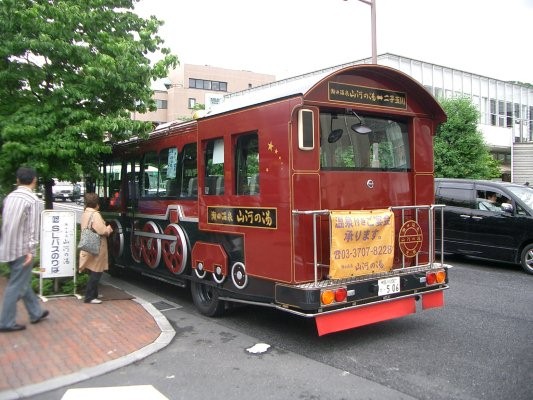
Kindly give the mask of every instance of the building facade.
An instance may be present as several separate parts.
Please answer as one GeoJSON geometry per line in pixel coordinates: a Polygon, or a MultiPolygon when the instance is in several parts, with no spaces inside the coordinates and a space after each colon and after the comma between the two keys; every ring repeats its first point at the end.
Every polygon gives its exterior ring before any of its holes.
{"type": "Polygon", "coordinates": [[[204,105],[207,110],[213,104],[217,104],[226,94],[240,91],[275,81],[275,76],[247,71],[234,70],[214,67],[188,64],[184,64],[171,71],[167,79],[156,82],[154,86],[154,97],[157,107],[156,111],[143,114],[132,114],[132,118],[144,121],[151,121],[155,125],[176,120],[184,120],[192,118],[200,105],[204,105]]]}

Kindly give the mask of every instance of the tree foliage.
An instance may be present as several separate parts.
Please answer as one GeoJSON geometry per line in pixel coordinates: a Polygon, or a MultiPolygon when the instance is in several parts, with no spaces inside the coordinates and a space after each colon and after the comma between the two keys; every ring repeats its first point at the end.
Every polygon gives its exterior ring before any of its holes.
{"type": "Polygon", "coordinates": [[[447,121],[438,128],[434,143],[435,177],[482,179],[489,179],[501,176],[499,162],[492,157],[483,139],[482,133],[478,131],[477,124],[479,117],[479,112],[468,98],[455,98],[453,99],[443,99],[439,101],[447,115],[447,121]]]}
{"type": "Polygon", "coordinates": [[[34,166],[42,178],[77,181],[82,173],[91,174],[96,173],[96,162],[101,155],[110,152],[109,144],[133,136],[146,134],[151,128],[149,123],[131,120],[130,113],[156,109],[152,98],[151,81],[166,76],[168,68],[175,66],[178,61],[165,47],[157,32],[162,23],[154,17],[144,19],[133,13],[134,0],[0,0],[0,183],[12,183],[15,169],[22,164],[34,166]],[[155,53],[160,56],[161,60],[152,65],[148,56],[155,53]]]}

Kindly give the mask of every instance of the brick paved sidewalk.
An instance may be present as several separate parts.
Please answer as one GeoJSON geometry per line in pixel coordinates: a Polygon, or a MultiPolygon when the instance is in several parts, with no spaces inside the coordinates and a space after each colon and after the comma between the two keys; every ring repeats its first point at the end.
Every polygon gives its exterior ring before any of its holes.
{"type": "MultiPolygon", "coordinates": [[[[18,302],[17,323],[26,325],[26,329],[18,332],[0,333],[0,398],[4,391],[15,390],[24,386],[40,383],[50,379],[75,373],[85,368],[92,367],[121,357],[136,351],[154,342],[162,334],[158,324],[142,305],[132,300],[110,300],[98,305],[86,304],[74,297],[58,297],[42,303],[44,308],[50,311],[49,317],[35,325],[29,323],[28,315],[22,301],[18,302]]],[[[0,302],[8,280],[0,277],[0,302]]]]}

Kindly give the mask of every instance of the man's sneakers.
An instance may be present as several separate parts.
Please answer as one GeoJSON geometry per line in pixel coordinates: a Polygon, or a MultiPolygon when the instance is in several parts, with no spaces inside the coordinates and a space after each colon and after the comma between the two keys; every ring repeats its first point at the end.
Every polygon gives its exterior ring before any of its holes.
{"type": "Polygon", "coordinates": [[[23,325],[15,324],[14,326],[5,328],[0,328],[0,332],[11,332],[20,331],[25,329],[27,328],[23,325]]]}
{"type": "Polygon", "coordinates": [[[92,304],[101,304],[102,302],[102,300],[97,299],[93,299],[87,303],[92,304]]]}
{"type": "Polygon", "coordinates": [[[38,323],[44,319],[48,317],[49,313],[49,311],[48,310],[44,310],[40,317],[35,320],[31,321],[32,324],[34,324],[38,323]]]}

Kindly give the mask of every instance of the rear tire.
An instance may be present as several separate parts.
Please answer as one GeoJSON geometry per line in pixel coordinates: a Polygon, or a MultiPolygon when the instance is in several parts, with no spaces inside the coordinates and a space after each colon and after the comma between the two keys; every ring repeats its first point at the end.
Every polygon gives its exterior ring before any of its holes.
{"type": "Polygon", "coordinates": [[[191,284],[191,292],[193,301],[197,309],[204,315],[211,317],[217,317],[222,315],[225,310],[225,302],[219,299],[219,292],[217,288],[203,283],[192,281],[191,284]]]}
{"type": "Polygon", "coordinates": [[[533,243],[526,245],[523,250],[521,256],[521,265],[525,272],[529,274],[533,274],[533,243]]]}

